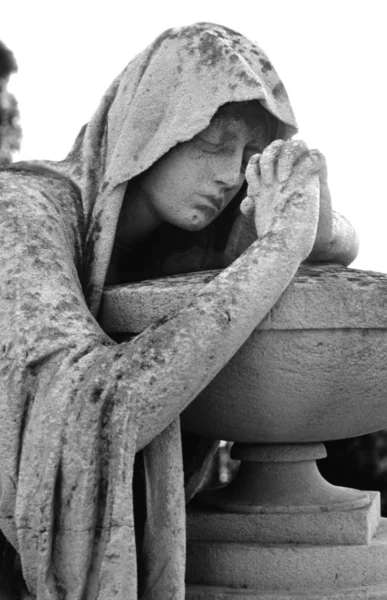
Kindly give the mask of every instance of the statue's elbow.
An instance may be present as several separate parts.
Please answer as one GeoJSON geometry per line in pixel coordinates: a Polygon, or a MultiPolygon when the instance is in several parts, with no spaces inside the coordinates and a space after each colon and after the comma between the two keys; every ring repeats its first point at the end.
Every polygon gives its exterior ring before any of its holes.
{"type": "Polygon", "coordinates": [[[337,242],[337,247],[335,253],[337,258],[334,262],[338,262],[345,266],[349,266],[357,258],[359,250],[360,244],[359,235],[351,224],[347,222],[345,229],[345,234],[340,236],[337,242]]]}

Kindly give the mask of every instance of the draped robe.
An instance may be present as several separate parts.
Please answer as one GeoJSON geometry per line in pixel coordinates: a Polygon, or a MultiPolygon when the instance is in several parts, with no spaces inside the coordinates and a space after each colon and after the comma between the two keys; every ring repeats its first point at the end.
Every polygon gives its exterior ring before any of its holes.
{"type": "MultiPolygon", "coordinates": [[[[296,123],[283,85],[263,50],[238,33],[219,25],[203,23],[167,31],[133,59],[107,90],[90,122],[82,129],[69,155],[61,162],[38,161],[16,164],[0,173],[0,334],[0,407],[0,528],[20,555],[24,577],[31,594],[42,600],[107,600],[163,599],[180,600],[184,598],[185,536],[184,486],[179,418],[165,424],[160,407],[149,406],[145,389],[140,392],[134,373],[133,343],[115,344],[98,325],[98,311],[126,186],[178,143],[188,140],[207,127],[218,108],[228,102],[258,100],[278,121],[277,137],[285,139],[296,132],[296,123]],[[141,560],[144,572],[142,589],[138,591],[134,529],[132,476],[139,429],[146,419],[160,420],[160,434],[144,449],[147,511],[141,560]]],[[[143,369],[147,369],[147,356],[143,356],[143,369]]]]}

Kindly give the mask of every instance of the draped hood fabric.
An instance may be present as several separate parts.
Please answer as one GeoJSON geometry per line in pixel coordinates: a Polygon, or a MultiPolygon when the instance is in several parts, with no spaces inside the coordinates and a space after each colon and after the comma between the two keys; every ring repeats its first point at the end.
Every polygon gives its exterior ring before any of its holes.
{"type": "Polygon", "coordinates": [[[144,569],[143,586],[138,591],[132,491],[133,466],[140,423],[154,417],[143,394],[141,402],[133,391],[136,384],[131,375],[130,341],[117,345],[98,327],[97,316],[126,185],[177,144],[188,140],[207,127],[218,108],[228,102],[257,100],[278,119],[277,137],[287,138],[297,131],[295,119],[284,87],[266,55],[258,46],[238,33],[219,25],[203,23],[166,31],[132,61],[108,89],[90,122],[82,129],[68,157],[60,162],[38,161],[19,163],[0,173],[0,233],[1,249],[0,326],[1,330],[0,397],[2,419],[0,425],[0,527],[20,555],[24,576],[31,593],[41,600],[163,599],[184,600],[185,512],[179,419],[169,424],[144,450],[147,485],[147,516],[141,560],[144,569]]]}

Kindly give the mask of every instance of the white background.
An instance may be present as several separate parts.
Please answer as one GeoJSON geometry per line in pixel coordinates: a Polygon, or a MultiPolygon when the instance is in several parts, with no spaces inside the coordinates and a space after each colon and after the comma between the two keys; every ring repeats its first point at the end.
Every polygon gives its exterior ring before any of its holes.
{"type": "Polygon", "coordinates": [[[201,0],[173,2],[169,0],[107,0],[103,2],[48,0],[4,0],[0,15],[0,38],[13,51],[19,66],[18,74],[12,76],[9,88],[16,96],[19,103],[23,133],[21,159],[39,158],[62,159],[67,153],[80,127],[89,119],[110,82],[132,58],[165,29],[200,21],[212,21],[234,28],[257,42],[265,50],[285,84],[300,126],[300,137],[312,147],[318,147],[327,156],[330,184],[335,208],[347,216],[359,231],[362,249],[353,267],[387,272],[386,188],[387,30],[387,2],[383,0],[201,0]]]}

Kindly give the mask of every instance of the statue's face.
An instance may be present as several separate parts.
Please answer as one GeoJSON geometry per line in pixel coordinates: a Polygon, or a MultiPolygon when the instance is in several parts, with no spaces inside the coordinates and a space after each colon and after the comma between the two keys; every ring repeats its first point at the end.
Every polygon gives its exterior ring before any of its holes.
{"type": "Polygon", "coordinates": [[[215,116],[208,127],[189,141],[181,143],[174,147],[147,171],[140,184],[149,211],[159,220],[190,231],[200,230],[210,224],[224,209],[241,188],[245,178],[245,169],[250,158],[257,153],[261,153],[270,140],[267,122],[262,122],[262,111],[256,102],[243,103],[244,108],[238,111],[238,103],[232,103],[215,116]]]}

